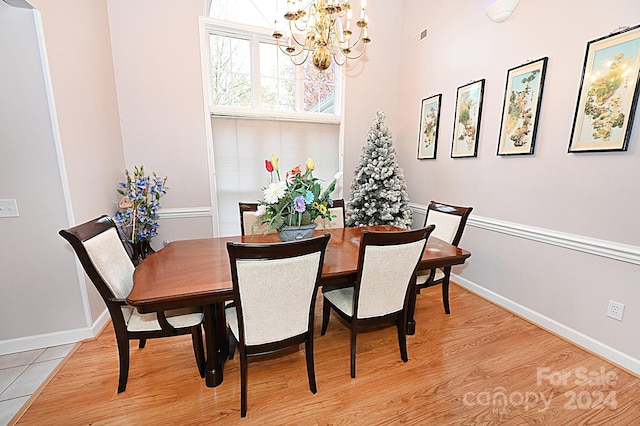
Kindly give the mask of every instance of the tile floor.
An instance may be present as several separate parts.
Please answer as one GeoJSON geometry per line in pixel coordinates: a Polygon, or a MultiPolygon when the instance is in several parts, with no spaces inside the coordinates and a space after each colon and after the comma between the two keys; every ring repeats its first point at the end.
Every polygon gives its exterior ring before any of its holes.
{"type": "Polygon", "coordinates": [[[0,355],[0,426],[6,426],[13,417],[56,367],[73,348],[75,344],[64,345],[4,355],[0,355]]]}

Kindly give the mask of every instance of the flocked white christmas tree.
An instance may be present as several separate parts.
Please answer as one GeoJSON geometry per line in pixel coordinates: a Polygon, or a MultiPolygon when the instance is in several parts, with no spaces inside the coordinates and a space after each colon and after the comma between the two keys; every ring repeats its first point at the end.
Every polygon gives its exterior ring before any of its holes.
{"type": "Polygon", "coordinates": [[[383,111],[377,111],[375,121],[370,128],[367,137],[367,142],[363,149],[359,164],[355,170],[347,205],[346,220],[348,226],[386,225],[393,225],[404,228],[410,228],[412,224],[412,212],[409,206],[409,200],[403,173],[397,162],[396,151],[392,144],[391,134],[384,122],[384,115],[383,111]]]}

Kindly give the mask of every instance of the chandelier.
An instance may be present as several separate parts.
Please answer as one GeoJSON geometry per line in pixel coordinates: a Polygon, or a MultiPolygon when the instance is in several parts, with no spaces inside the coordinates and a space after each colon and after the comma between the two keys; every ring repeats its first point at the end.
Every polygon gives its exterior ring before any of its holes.
{"type": "Polygon", "coordinates": [[[348,59],[357,59],[364,54],[367,45],[371,40],[368,35],[368,18],[365,12],[366,0],[361,0],[361,10],[359,19],[354,24],[359,30],[359,35],[354,40],[352,25],[352,11],[349,0],[313,0],[305,6],[303,0],[287,0],[287,11],[284,15],[284,19],[288,22],[288,33],[286,38],[278,29],[278,23],[276,19],[276,28],[273,34],[279,48],[290,57],[294,65],[302,65],[310,55],[313,65],[320,71],[328,69],[333,61],[340,66],[344,65],[348,59]],[[283,37],[287,40],[285,44],[283,37]]]}

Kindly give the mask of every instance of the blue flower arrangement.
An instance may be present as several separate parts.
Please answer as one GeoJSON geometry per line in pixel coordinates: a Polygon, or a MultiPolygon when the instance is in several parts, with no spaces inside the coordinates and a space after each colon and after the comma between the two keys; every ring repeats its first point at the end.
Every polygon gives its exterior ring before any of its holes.
{"type": "Polygon", "coordinates": [[[128,243],[139,243],[151,240],[157,233],[158,208],[160,207],[160,199],[167,191],[166,182],[168,177],[159,178],[154,171],[151,176],[145,175],[144,166],[135,166],[132,174],[126,169],[126,182],[120,182],[117,191],[122,197],[118,204],[118,209],[114,218],[120,231],[128,243]]]}

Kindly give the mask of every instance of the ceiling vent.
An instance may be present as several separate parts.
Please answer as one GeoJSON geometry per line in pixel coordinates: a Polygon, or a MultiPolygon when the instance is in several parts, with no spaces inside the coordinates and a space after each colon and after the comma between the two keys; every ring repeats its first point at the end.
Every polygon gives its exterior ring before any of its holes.
{"type": "Polygon", "coordinates": [[[428,34],[428,30],[426,28],[414,36],[413,43],[414,46],[421,42],[422,41],[427,38],[428,34]]]}

